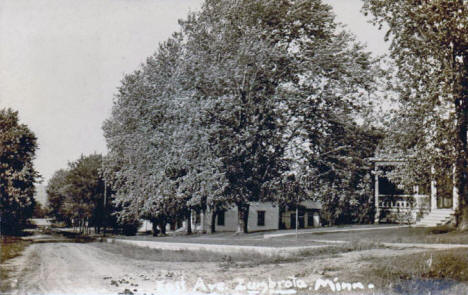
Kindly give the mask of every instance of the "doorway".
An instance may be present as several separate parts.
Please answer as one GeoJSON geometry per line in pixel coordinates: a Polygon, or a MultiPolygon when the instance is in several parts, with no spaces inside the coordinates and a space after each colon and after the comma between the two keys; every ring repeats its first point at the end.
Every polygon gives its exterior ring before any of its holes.
{"type": "Polygon", "coordinates": [[[437,196],[437,208],[440,209],[451,209],[453,205],[452,197],[444,196],[437,196]]]}
{"type": "MultiPolygon", "coordinates": [[[[298,228],[302,229],[305,228],[304,217],[304,212],[299,211],[298,222],[299,222],[298,227],[298,228]]],[[[291,213],[290,217],[290,221],[291,229],[295,229],[296,227],[296,213],[291,213]]]]}

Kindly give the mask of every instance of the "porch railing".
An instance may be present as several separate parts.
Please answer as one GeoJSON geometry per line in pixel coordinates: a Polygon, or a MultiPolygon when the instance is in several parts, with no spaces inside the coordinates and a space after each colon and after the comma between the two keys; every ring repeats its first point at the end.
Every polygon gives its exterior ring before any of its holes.
{"type": "Polygon", "coordinates": [[[405,209],[409,210],[420,209],[430,209],[430,196],[426,195],[418,194],[409,195],[408,193],[404,195],[379,195],[379,209],[398,209],[400,210],[405,209]]]}
{"type": "Polygon", "coordinates": [[[379,195],[379,212],[380,210],[379,219],[381,221],[403,223],[414,223],[430,212],[430,196],[418,194],[412,195],[379,195]]]}

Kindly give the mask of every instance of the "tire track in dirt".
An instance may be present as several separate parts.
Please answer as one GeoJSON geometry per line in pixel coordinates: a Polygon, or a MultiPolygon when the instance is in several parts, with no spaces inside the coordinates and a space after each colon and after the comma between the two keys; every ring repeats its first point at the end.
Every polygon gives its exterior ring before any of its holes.
{"type": "MultiPolygon", "coordinates": [[[[172,281],[178,280],[187,272],[183,270],[193,269],[194,263],[183,263],[159,262],[133,259],[102,250],[91,243],[87,244],[81,243],[38,243],[30,246],[21,258],[21,262],[19,266],[17,275],[18,281],[16,289],[12,294],[118,294],[127,290],[141,294],[157,294],[156,282],[162,279],[172,281]]],[[[186,281],[193,283],[196,279],[189,276],[186,281]]]]}
{"type": "Polygon", "coordinates": [[[120,259],[116,259],[104,252],[88,244],[68,243],[44,243],[31,245],[31,248],[26,254],[25,260],[27,264],[20,272],[20,278],[18,282],[18,288],[14,294],[107,294],[112,293],[116,294],[123,290],[116,286],[112,286],[109,281],[104,279],[105,277],[120,276],[124,273],[131,273],[133,268],[130,263],[121,263],[120,259]]]}

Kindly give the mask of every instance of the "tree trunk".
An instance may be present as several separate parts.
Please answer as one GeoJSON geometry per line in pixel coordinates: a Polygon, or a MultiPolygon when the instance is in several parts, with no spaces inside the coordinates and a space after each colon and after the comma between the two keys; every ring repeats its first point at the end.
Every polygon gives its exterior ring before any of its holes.
{"type": "Polygon", "coordinates": [[[189,210],[187,221],[187,235],[191,235],[192,233],[191,218],[192,220],[191,215],[191,210],[189,210]]]}
{"type": "Polygon", "coordinates": [[[466,157],[468,156],[467,145],[467,135],[468,113],[468,56],[465,54],[463,62],[463,67],[461,75],[461,86],[460,97],[456,98],[455,102],[457,117],[457,142],[456,146],[457,150],[456,169],[456,175],[455,184],[458,190],[458,193],[460,197],[457,225],[460,230],[468,230],[468,181],[467,177],[468,173],[467,168],[467,161],[466,157]]]}
{"type": "Polygon", "coordinates": [[[159,232],[158,227],[158,220],[156,219],[152,219],[150,220],[152,224],[152,235],[154,236],[158,236],[159,232]]]}
{"type": "Polygon", "coordinates": [[[216,231],[216,223],[215,225],[216,221],[217,211],[216,212],[213,208],[212,210],[211,218],[210,231],[211,233],[215,233],[216,231]]]}
{"type": "Polygon", "coordinates": [[[249,208],[249,204],[245,204],[239,205],[238,203],[238,228],[237,232],[240,233],[248,233],[248,224],[249,208]]]}
{"type": "Polygon", "coordinates": [[[201,227],[201,231],[204,235],[206,232],[206,211],[207,207],[206,202],[206,197],[202,197],[201,202],[201,210],[200,217],[201,227]]]}
{"type": "Polygon", "coordinates": [[[162,236],[166,235],[166,227],[167,221],[165,217],[161,217],[159,221],[159,225],[161,233],[162,236]]]}

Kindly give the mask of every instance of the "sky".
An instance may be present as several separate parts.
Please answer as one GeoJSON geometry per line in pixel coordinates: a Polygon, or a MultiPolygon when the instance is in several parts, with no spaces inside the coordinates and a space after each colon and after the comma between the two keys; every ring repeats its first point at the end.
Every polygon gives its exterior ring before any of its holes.
{"type": "MultiPolygon", "coordinates": [[[[132,72],[154,52],[159,42],[166,40],[178,27],[177,20],[186,16],[188,12],[198,10],[203,0],[0,0],[0,108],[12,108],[19,111],[20,121],[28,125],[38,138],[39,150],[34,164],[46,183],[56,170],[67,167],[67,163],[78,159],[81,154],[100,153],[105,154],[107,150],[102,130],[103,121],[110,116],[114,96],[124,74],[132,72]]],[[[323,0],[333,6],[338,21],[346,25],[348,30],[355,34],[358,40],[368,45],[368,50],[378,55],[386,53],[388,47],[383,40],[383,33],[372,26],[360,12],[361,0],[323,0]]]]}

